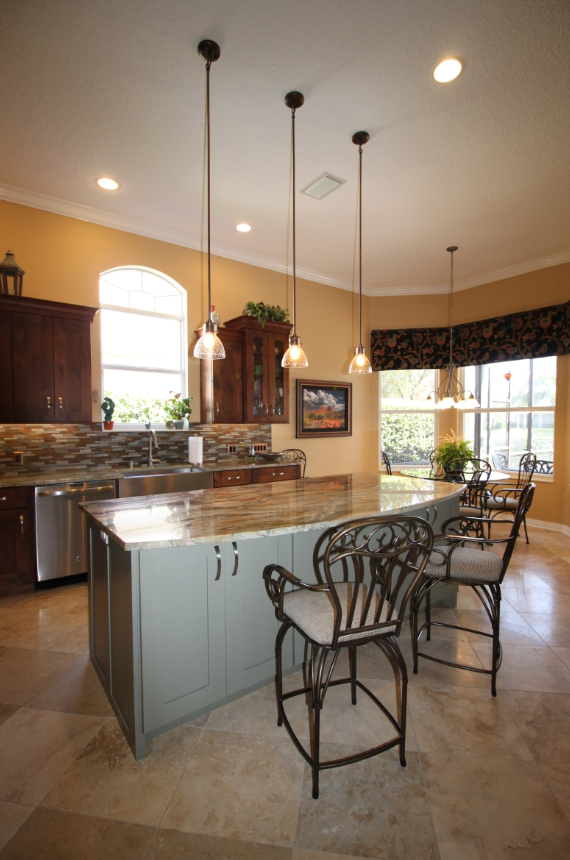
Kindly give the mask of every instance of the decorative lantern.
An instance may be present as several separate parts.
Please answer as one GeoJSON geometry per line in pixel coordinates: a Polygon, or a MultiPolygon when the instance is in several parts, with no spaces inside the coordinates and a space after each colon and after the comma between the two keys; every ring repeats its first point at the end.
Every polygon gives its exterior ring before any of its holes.
{"type": "Polygon", "coordinates": [[[13,254],[9,249],[2,263],[0,263],[0,283],[1,287],[0,292],[3,294],[9,294],[21,296],[22,294],[23,275],[26,273],[17,265],[13,254]]]}

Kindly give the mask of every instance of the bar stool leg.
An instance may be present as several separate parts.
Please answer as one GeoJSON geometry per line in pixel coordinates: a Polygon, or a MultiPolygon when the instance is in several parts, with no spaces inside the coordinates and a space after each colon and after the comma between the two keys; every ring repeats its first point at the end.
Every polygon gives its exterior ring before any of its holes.
{"type": "Polygon", "coordinates": [[[431,640],[431,589],[427,591],[426,600],[426,617],[427,623],[426,638],[427,642],[431,640]]]}
{"type": "Polygon", "coordinates": [[[313,799],[318,799],[319,795],[319,774],[320,752],[320,717],[322,706],[320,692],[320,688],[321,674],[320,670],[322,661],[318,661],[318,646],[312,644],[311,649],[311,662],[310,669],[311,673],[312,701],[314,725],[312,758],[313,762],[312,767],[312,793],[313,799]]]}
{"type": "Polygon", "coordinates": [[[276,692],[278,716],[277,725],[282,727],[282,647],[285,636],[290,626],[287,622],[284,622],[281,627],[276,638],[276,644],[275,648],[276,658],[276,692]]]}
{"type": "Polygon", "coordinates": [[[357,674],[357,647],[352,647],[348,649],[349,653],[350,666],[351,674],[351,686],[352,706],[357,704],[356,686],[357,674]]]}
{"type": "Polygon", "coordinates": [[[499,661],[500,659],[500,642],[499,638],[500,624],[500,596],[495,602],[493,618],[492,660],[492,696],[496,698],[496,681],[499,661]]]}

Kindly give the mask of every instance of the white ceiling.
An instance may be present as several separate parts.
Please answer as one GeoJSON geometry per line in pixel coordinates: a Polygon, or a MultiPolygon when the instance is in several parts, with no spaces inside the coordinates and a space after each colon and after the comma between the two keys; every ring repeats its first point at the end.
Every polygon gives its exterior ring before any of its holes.
{"type": "Polygon", "coordinates": [[[321,201],[298,194],[298,267],[320,280],[350,287],[353,265],[357,156],[351,137],[354,131],[366,128],[372,136],[364,151],[364,283],[371,294],[433,292],[446,288],[449,244],[457,244],[456,283],[465,287],[494,278],[570,259],[570,3],[566,0],[382,0],[88,0],[3,0],[0,24],[2,100],[0,147],[0,196],[196,247],[200,244],[205,71],[195,47],[203,37],[218,40],[222,53],[211,74],[212,124],[212,237],[216,253],[283,270],[287,230],[290,114],[282,99],[291,88],[303,91],[306,103],[297,113],[298,189],[326,170],[348,181],[321,201]],[[457,81],[441,86],[432,80],[433,67],[446,56],[459,57],[465,69],[457,81]],[[103,174],[119,180],[119,192],[102,192],[94,181],[103,174]],[[234,227],[241,220],[252,224],[251,234],[239,234],[234,227]]]}

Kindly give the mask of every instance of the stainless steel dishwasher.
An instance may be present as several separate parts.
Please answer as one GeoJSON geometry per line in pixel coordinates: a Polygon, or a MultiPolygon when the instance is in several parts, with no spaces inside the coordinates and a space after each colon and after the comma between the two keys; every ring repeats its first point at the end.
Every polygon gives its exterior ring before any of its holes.
{"type": "Polygon", "coordinates": [[[78,507],[79,502],[98,501],[115,498],[115,481],[95,482],[88,481],[35,487],[36,546],[38,581],[43,581],[88,572],[88,534],[85,518],[78,507]]]}

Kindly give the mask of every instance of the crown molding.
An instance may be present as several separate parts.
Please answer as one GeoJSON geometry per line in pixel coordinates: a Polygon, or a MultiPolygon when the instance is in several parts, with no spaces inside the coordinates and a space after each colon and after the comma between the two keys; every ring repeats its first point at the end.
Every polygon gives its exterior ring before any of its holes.
{"type": "MultiPolygon", "coordinates": [[[[102,226],[201,251],[201,238],[151,224],[65,200],[3,184],[0,188],[0,199],[10,202],[97,224],[102,226]]],[[[268,269],[285,274],[292,274],[292,266],[286,266],[284,262],[260,255],[212,242],[211,247],[212,254],[246,264],[268,269]]],[[[348,281],[328,276],[322,273],[297,266],[297,277],[303,279],[320,283],[349,291],[353,290],[352,284],[348,281]]],[[[363,287],[363,293],[369,295],[369,291],[363,287]]]]}
{"type": "MultiPolygon", "coordinates": [[[[0,188],[0,199],[126,232],[199,251],[201,247],[200,238],[145,222],[31,191],[3,184],[0,188]]],[[[563,252],[519,265],[502,269],[454,283],[454,290],[460,291],[548,267],[570,262],[570,248],[563,252]]],[[[285,274],[292,274],[292,268],[282,261],[212,242],[211,250],[214,255],[285,274]]],[[[369,288],[363,285],[362,294],[372,297],[425,295],[448,293],[448,284],[438,285],[369,288]]],[[[352,292],[358,292],[350,281],[332,277],[310,269],[297,266],[297,277],[352,292]]]]}
{"type": "MultiPolygon", "coordinates": [[[[496,281],[513,277],[548,267],[559,265],[570,261],[570,248],[563,252],[515,266],[509,267],[454,283],[454,291],[461,291],[496,281]]],[[[389,287],[372,288],[369,294],[373,297],[430,294],[446,294],[449,290],[449,284],[429,286],[389,287]]]]}

